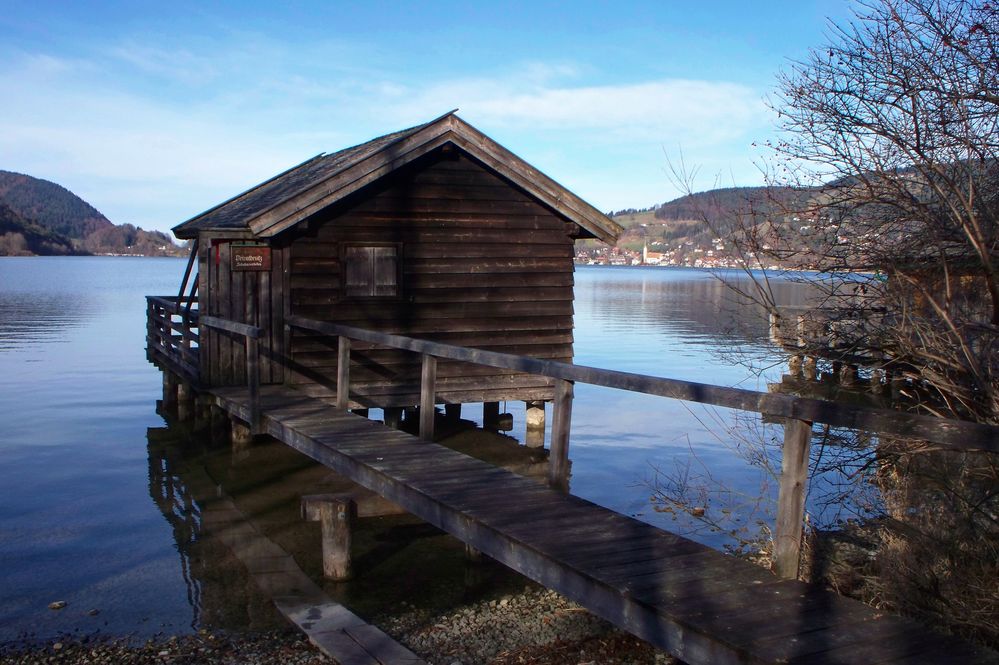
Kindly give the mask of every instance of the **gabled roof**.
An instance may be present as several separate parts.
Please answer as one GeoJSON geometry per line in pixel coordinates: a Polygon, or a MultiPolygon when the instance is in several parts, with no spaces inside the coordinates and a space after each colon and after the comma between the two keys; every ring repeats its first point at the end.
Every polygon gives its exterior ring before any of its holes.
{"type": "Polygon", "coordinates": [[[605,215],[483,134],[451,112],[425,124],[402,130],[332,154],[320,154],[175,227],[173,231],[178,238],[194,238],[199,231],[249,231],[255,236],[263,238],[271,237],[301,222],[317,212],[438,147],[450,143],[484,164],[595,237],[612,243],[624,229],[605,215]]]}

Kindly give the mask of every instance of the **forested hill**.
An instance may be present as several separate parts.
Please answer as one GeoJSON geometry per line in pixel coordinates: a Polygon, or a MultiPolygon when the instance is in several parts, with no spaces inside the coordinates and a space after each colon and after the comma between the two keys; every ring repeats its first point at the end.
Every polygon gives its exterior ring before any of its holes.
{"type": "Polygon", "coordinates": [[[0,202],[0,256],[9,255],[15,256],[28,255],[69,255],[82,253],[75,249],[71,241],[66,237],[44,228],[35,223],[29,221],[6,205],[0,202]]]}
{"type": "Polygon", "coordinates": [[[19,215],[63,236],[70,238],[83,238],[93,232],[113,225],[108,219],[91,205],[65,188],[55,183],[26,175],[0,170],[0,200],[19,215]]]}
{"type": "Polygon", "coordinates": [[[174,244],[166,233],[155,231],[146,231],[129,224],[115,225],[94,207],[67,189],[55,183],[26,175],[0,170],[0,255],[128,254],[133,255],[179,255],[184,251],[174,244]]]}

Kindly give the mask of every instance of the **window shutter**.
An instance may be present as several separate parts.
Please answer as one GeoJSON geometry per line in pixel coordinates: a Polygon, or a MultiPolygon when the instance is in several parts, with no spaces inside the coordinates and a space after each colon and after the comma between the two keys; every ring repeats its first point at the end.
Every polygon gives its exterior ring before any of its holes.
{"type": "Polygon", "coordinates": [[[345,262],[344,275],[345,295],[349,297],[397,296],[398,292],[398,248],[394,246],[347,246],[345,250],[345,262]]]}
{"type": "Polygon", "coordinates": [[[373,277],[371,295],[378,296],[393,296],[397,294],[398,270],[397,247],[385,246],[387,247],[370,247],[371,253],[373,277]]]}

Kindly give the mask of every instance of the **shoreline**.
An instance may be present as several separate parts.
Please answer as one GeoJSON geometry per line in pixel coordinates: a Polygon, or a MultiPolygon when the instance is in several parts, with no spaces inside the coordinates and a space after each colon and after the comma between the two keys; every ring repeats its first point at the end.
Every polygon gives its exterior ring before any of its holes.
{"type": "MultiPolygon", "coordinates": [[[[639,639],[617,629],[554,592],[529,587],[518,593],[449,608],[435,613],[404,602],[394,611],[374,618],[373,623],[432,665],[575,665],[582,663],[653,665],[680,665],[676,660],[639,639]]],[[[163,635],[143,641],[132,636],[115,636],[98,633],[65,635],[47,640],[26,636],[0,645],[0,664],[31,665],[38,663],[186,663],[274,665],[308,665],[337,662],[325,656],[305,635],[291,627],[261,633],[200,630],[194,634],[177,636],[163,635]]]]}

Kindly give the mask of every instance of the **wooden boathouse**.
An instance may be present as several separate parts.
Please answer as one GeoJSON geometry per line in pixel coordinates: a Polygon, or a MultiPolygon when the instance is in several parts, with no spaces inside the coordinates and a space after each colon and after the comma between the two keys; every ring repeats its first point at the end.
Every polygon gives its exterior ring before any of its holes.
{"type": "MultiPolygon", "coordinates": [[[[931,442],[941,449],[999,452],[999,428],[776,393],[763,393],[572,364],[572,243],[577,238],[613,239],[620,230],[606,217],[452,114],[333,154],[317,156],[178,226],[176,235],[196,241],[177,296],[147,296],[147,355],[164,373],[164,404],[203,421],[208,410],[231,419],[234,444],[254,434],[269,435],[465,542],[468,546],[565,595],[591,611],[689,663],[996,663],[998,655],[797,580],[810,443],[816,423],[931,442]],[[784,442],[774,555],[777,574],[568,494],[566,488],[572,400],[576,382],[741,410],[784,425],[784,442]],[[552,401],[548,487],[433,443],[435,406],[504,400],[552,401]],[[419,437],[397,430],[400,409],[419,406],[419,437]],[[368,407],[384,408],[384,423],[366,418],[368,407]]],[[[332,556],[349,557],[350,500],[319,510],[332,556]]],[[[310,615],[310,630],[329,633],[346,628],[303,595],[282,595],[279,607],[290,617],[310,615]]]]}
{"type": "MultiPolygon", "coordinates": [[[[199,314],[258,325],[266,331],[260,339],[262,383],[293,385],[311,395],[334,395],[337,386],[338,342],[286,323],[300,317],[465,346],[561,361],[572,361],[573,240],[581,237],[613,241],[622,230],[610,219],[451,113],[426,123],[330,155],[321,154],[175,227],[176,236],[197,243],[199,314]]],[[[419,405],[420,359],[392,349],[353,346],[349,407],[399,408],[419,405]]],[[[507,400],[546,401],[553,399],[552,380],[445,360],[436,366],[437,402],[450,405],[507,400]]],[[[245,384],[244,340],[224,329],[202,330],[198,352],[199,381],[205,387],[245,384]]]]}

